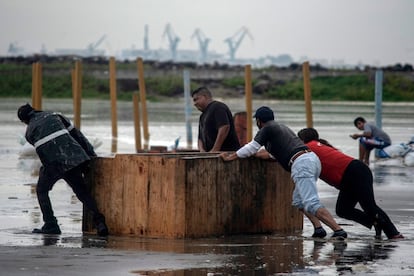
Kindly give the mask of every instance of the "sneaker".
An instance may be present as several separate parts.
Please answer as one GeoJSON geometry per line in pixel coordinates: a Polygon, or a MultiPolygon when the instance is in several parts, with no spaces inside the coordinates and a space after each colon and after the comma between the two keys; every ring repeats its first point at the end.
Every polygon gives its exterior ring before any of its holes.
{"type": "Polygon", "coordinates": [[[96,228],[97,230],[97,234],[100,236],[107,236],[109,235],[109,231],[107,225],[106,226],[105,222],[101,221],[102,222],[97,223],[96,228]]]}
{"type": "Polygon", "coordinates": [[[314,232],[312,236],[312,237],[317,238],[324,238],[327,234],[323,227],[318,227],[316,228],[315,228],[314,232]]]}
{"type": "Polygon", "coordinates": [[[397,239],[404,239],[405,237],[400,233],[398,234],[393,236],[389,239],[394,239],[392,240],[397,239]]]}
{"type": "Polygon", "coordinates": [[[43,228],[36,228],[32,230],[32,233],[43,234],[61,234],[61,232],[60,228],[58,224],[45,223],[42,227],[43,228]]]}
{"type": "Polygon", "coordinates": [[[331,238],[336,238],[343,239],[347,238],[347,233],[342,229],[334,231],[333,236],[332,234],[331,238]]]}

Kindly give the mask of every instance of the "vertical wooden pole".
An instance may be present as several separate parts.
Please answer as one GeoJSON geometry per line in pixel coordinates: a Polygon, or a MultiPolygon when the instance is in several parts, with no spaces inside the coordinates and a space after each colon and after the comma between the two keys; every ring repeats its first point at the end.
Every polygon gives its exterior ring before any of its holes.
{"type": "Polygon", "coordinates": [[[111,110],[112,128],[112,153],[116,153],[117,151],[117,138],[118,134],[117,127],[117,101],[116,80],[116,68],[115,59],[114,57],[110,57],[109,69],[110,73],[110,77],[109,81],[110,85],[111,110]]]}
{"type": "Polygon", "coordinates": [[[42,64],[39,62],[37,62],[37,76],[38,80],[37,97],[37,101],[36,106],[38,110],[42,110],[42,64]]]}
{"type": "Polygon", "coordinates": [[[307,62],[304,62],[302,67],[304,84],[304,95],[306,111],[306,119],[307,127],[309,128],[313,127],[313,123],[312,102],[311,90],[310,81],[310,75],[309,62],[305,61],[307,62]]]}
{"type": "Polygon", "coordinates": [[[40,62],[36,62],[32,64],[32,107],[37,110],[41,110],[42,108],[42,67],[40,62]]]}
{"type": "Polygon", "coordinates": [[[82,61],[78,60],[75,63],[75,68],[72,72],[72,84],[73,102],[74,124],[76,128],[80,129],[81,123],[81,106],[82,90],[81,92],[82,86],[82,67],[81,62],[82,61]]]}
{"type": "Polygon", "coordinates": [[[32,107],[36,109],[36,104],[37,98],[36,100],[37,92],[37,86],[38,88],[37,79],[37,62],[36,62],[32,64],[32,107]]]}
{"type": "Polygon", "coordinates": [[[144,69],[142,57],[137,59],[138,75],[139,86],[140,96],[140,100],[142,107],[143,130],[144,142],[144,148],[146,151],[149,147],[149,140],[148,119],[146,101],[146,92],[144,76],[144,69]]]}
{"type": "Polygon", "coordinates": [[[193,145],[192,138],[192,129],[191,120],[192,108],[190,90],[190,73],[188,70],[184,70],[183,74],[184,82],[184,88],[185,108],[185,113],[186,131],[187,149],[192,149],[192,143],[193,145]]]}
{"type": "Polygon", "coordinates": [[[139,152],[141,149],[142,151],[141,138],[141,128],[140,121],[139,98],[139,94],[136,92],[134,92],[133,95],[134,119],[135,139],[136,152],[139,152]]]}
{"type": "Polygon", "coordinates": [[[253,137],[252,130],[252,115],[253,117],[252,110],[252,91],[251,70],[251,65],[246,65],[245,68],[245,85],[246,115],[247,120],[246,121],[246,127],[247,133],[246,138],[249,143],[252,139],[253,137]]]}

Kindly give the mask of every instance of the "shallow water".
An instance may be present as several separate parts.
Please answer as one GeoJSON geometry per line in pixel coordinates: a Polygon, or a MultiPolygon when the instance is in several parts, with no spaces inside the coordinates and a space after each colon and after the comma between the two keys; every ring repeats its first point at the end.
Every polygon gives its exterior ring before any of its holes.
{"type": "MultiPolygon", "coordinates": [[[[0,138],[0,246],[7,249],[0,253],[0,264],[14,262],[5,255],[11,248],[30,256],[32,248],[67,250],[83,249],[88,251],[89,256],[82,256],[86,260],[109,254],[113,267],[107,267],[108,276],[114,268],[121,275],[272,275],[278,274],[301,275],[315,274],[328,275],[360,274],[397,275],[414,275],[413,256],[414,204],[412,200],[414,193],[414,169],[403,165],[400,160],[372,161],[371,166],[374,176],[377,204],[385,210],[406,238],[400,241],[374,240],[374,232],[350,221],[338,219],[350,236],[346,241],[316,240],[309,238],[313,230],[308,220],[304,219],[304,229],[298,233],[220,237],[205,239],[179,240],[150,239],[112,236],[104,239],[91,235],[83,235],[81,231],[82,206],[67,185],[62,180],[57,183],[51,193],[52,202],[63,233],[59,236],[30,235],[31,229],[42,224],[34,187],[36,176],[30,174],[36,161],[32,159],[19,159],[20,141],[26,127],[16,119],[16,109],[26,101],[3,98],[0,104],[0,120],[2,131],[0,138]],[[146,261],[138,262],[131,255],[146,261]]],[[[317,103],[313,104],[314,124],[321,136],[349,155],[357,157],[357,142],[347,136],[357,131],[353,125],[353,119],[360,115],[371,121],[374,117],[373,104],[361,103],[317,103]]],[[[176,137],[181,137],[180,146],[185,147],[187,135],[184,120],[183,100],[177,100],[171,103],[148,103],[149,117],[150,145],[172,146],[176,137]]],[[[110,155],[112,142],[109,103],[104,101],[82,101],[82,131],[91,139],[98,139],[104,143],[96,151],[101,155],[110,155]]],[[[395,143],[408,141],[414,134],[414,103],[388,104],[383,107],[383,128],[388,132],[395,143]]],[[[258,101],[254,100],[253,109],[265,104],[276,110],[277,120],[284,122],[297,131],[306,125],[303,102],[258,101]]],[[[132,118],[132,103],[118,103],[118,152],[131,153],[135,151],[134,132],[132,118]]],[[[336,190],[320,181],[318,185],[322,201],[334,215],[336,190]]],[[[43,105],[45,110],[60,111],[70,116],[72,108],[71,100],[44,100],[43,105]]],[[[242,111],[244,107],[244,99],[225,100],[233,112],[242,111]]],[[[198,111],[193,109],[192,120],[193,146],[196,142],[198,111]]],[[[33,260],[27,266],[36,265],[42,269],[42,265],[33,260]]],[[[89,275],[98,268],[91,265],[89,275]]],[[[23,260],[16,269],[25,265],[23,260]]]]}

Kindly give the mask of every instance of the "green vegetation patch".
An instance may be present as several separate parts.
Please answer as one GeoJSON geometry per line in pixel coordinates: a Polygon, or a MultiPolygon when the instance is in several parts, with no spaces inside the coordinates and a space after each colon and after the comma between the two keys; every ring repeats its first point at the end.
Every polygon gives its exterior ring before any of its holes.
{"type": "MultiPolygon", "coordinates": [[[[317,76],[311,79],[312,100],[341,101],[373,101],[375,97],[375,71],[353,71],[351,76],[350,71],[337,71],[330,73],[324,70],[325,76],[317,76]]],[[[22,63],[18,64],[10,63],[0,64],[0,97],[30,97],[32,89],[32,64],[22,63]]],[[[43,74],[42,83],[43,96],[50,98],[72,98],[72,87],[71,72],[74,67],[74,63],[67,62],[42,64],[42,70],[43,74]]],[[[266,78],[252,79],[252,87],[266,84],[262,90],[256,90],[256,97],[286,100],[304,100],[303,81],[299,72],[298,76],[288,80],[282,80],[272,79],[269,74],[266,78]]],[[[82,97],[89,98],[109,99],[110,95],[109,88],[108,72],[109,68],[107,64],[82,64],[82,97]]],[[[179,97],[183,96],[183,81],[181,73],[175,74],[163,74],[151,75],[145,78],[147,97],[150,100],[179,97]]],[[[413,78],[406,74],[392,71],[385,71],[383,85],[383,101],[414,101],[414,83],[413,78]]],[[[208,79],[192,80],[191,87],[208,86],[216,93],[220,91],[221,95],[231,96],[238,95],[244,90],[245,82],[243,75],[221,79],[208,79]]],[[[138,91],[138,79],[125,79],[117,78],[117,96],[119,100],[131,100],[133,93],[138,91]]],[[[120,66],[124,69],[135,70],[136,65],[133,63],[120,66]]]]}
{"type": "MultiPolygon", "coordinates": [[[[375,80],[371,78],[365,73],[360,75],[342,76],[330,76],[316,77],[311,80],[311,87],[312,99],[316,100],[345,101],[373,101],[375,98],[375,80]]],[[[383,101],[414,101],[414,82],[404,77],[390,73],[385,76],[383,87],[383,101]]],[[[303,80],[296,80],[298,81],[287,82],[281,85],[274,87],[264,95],[270,98],[293,100],[304,100],[304,92],[303,80]]]]}

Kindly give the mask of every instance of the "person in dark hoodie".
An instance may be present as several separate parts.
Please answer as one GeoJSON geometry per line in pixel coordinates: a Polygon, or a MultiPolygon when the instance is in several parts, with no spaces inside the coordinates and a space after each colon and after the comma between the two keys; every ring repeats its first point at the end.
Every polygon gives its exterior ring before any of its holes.
{"type": "Polygon", "coordinates": [[[85,183],[84,174],[89,162],[96,154],[93,147],[84,135],[76,128],[71,123],[69,119],[62,115],[57,113],[34,110],[30,104],[25,104],[20,107],[17,112],[18,119],[27,125],[25,136],[27,142],[34,146],[42,165],[39,172],[39,176],[36,188],[37,197],[43,217],[44,225],[40,228],[36,228],[31,232],[46,234],[62,234],[54,213],[50,199],[49,194],[56,182],[61,179],[65,180],[85,207],[92,212],[94,222],[99,236],[106,236],[109,234],[104,215],[99,212],[95,201],[89,193],[85,183]]]}

